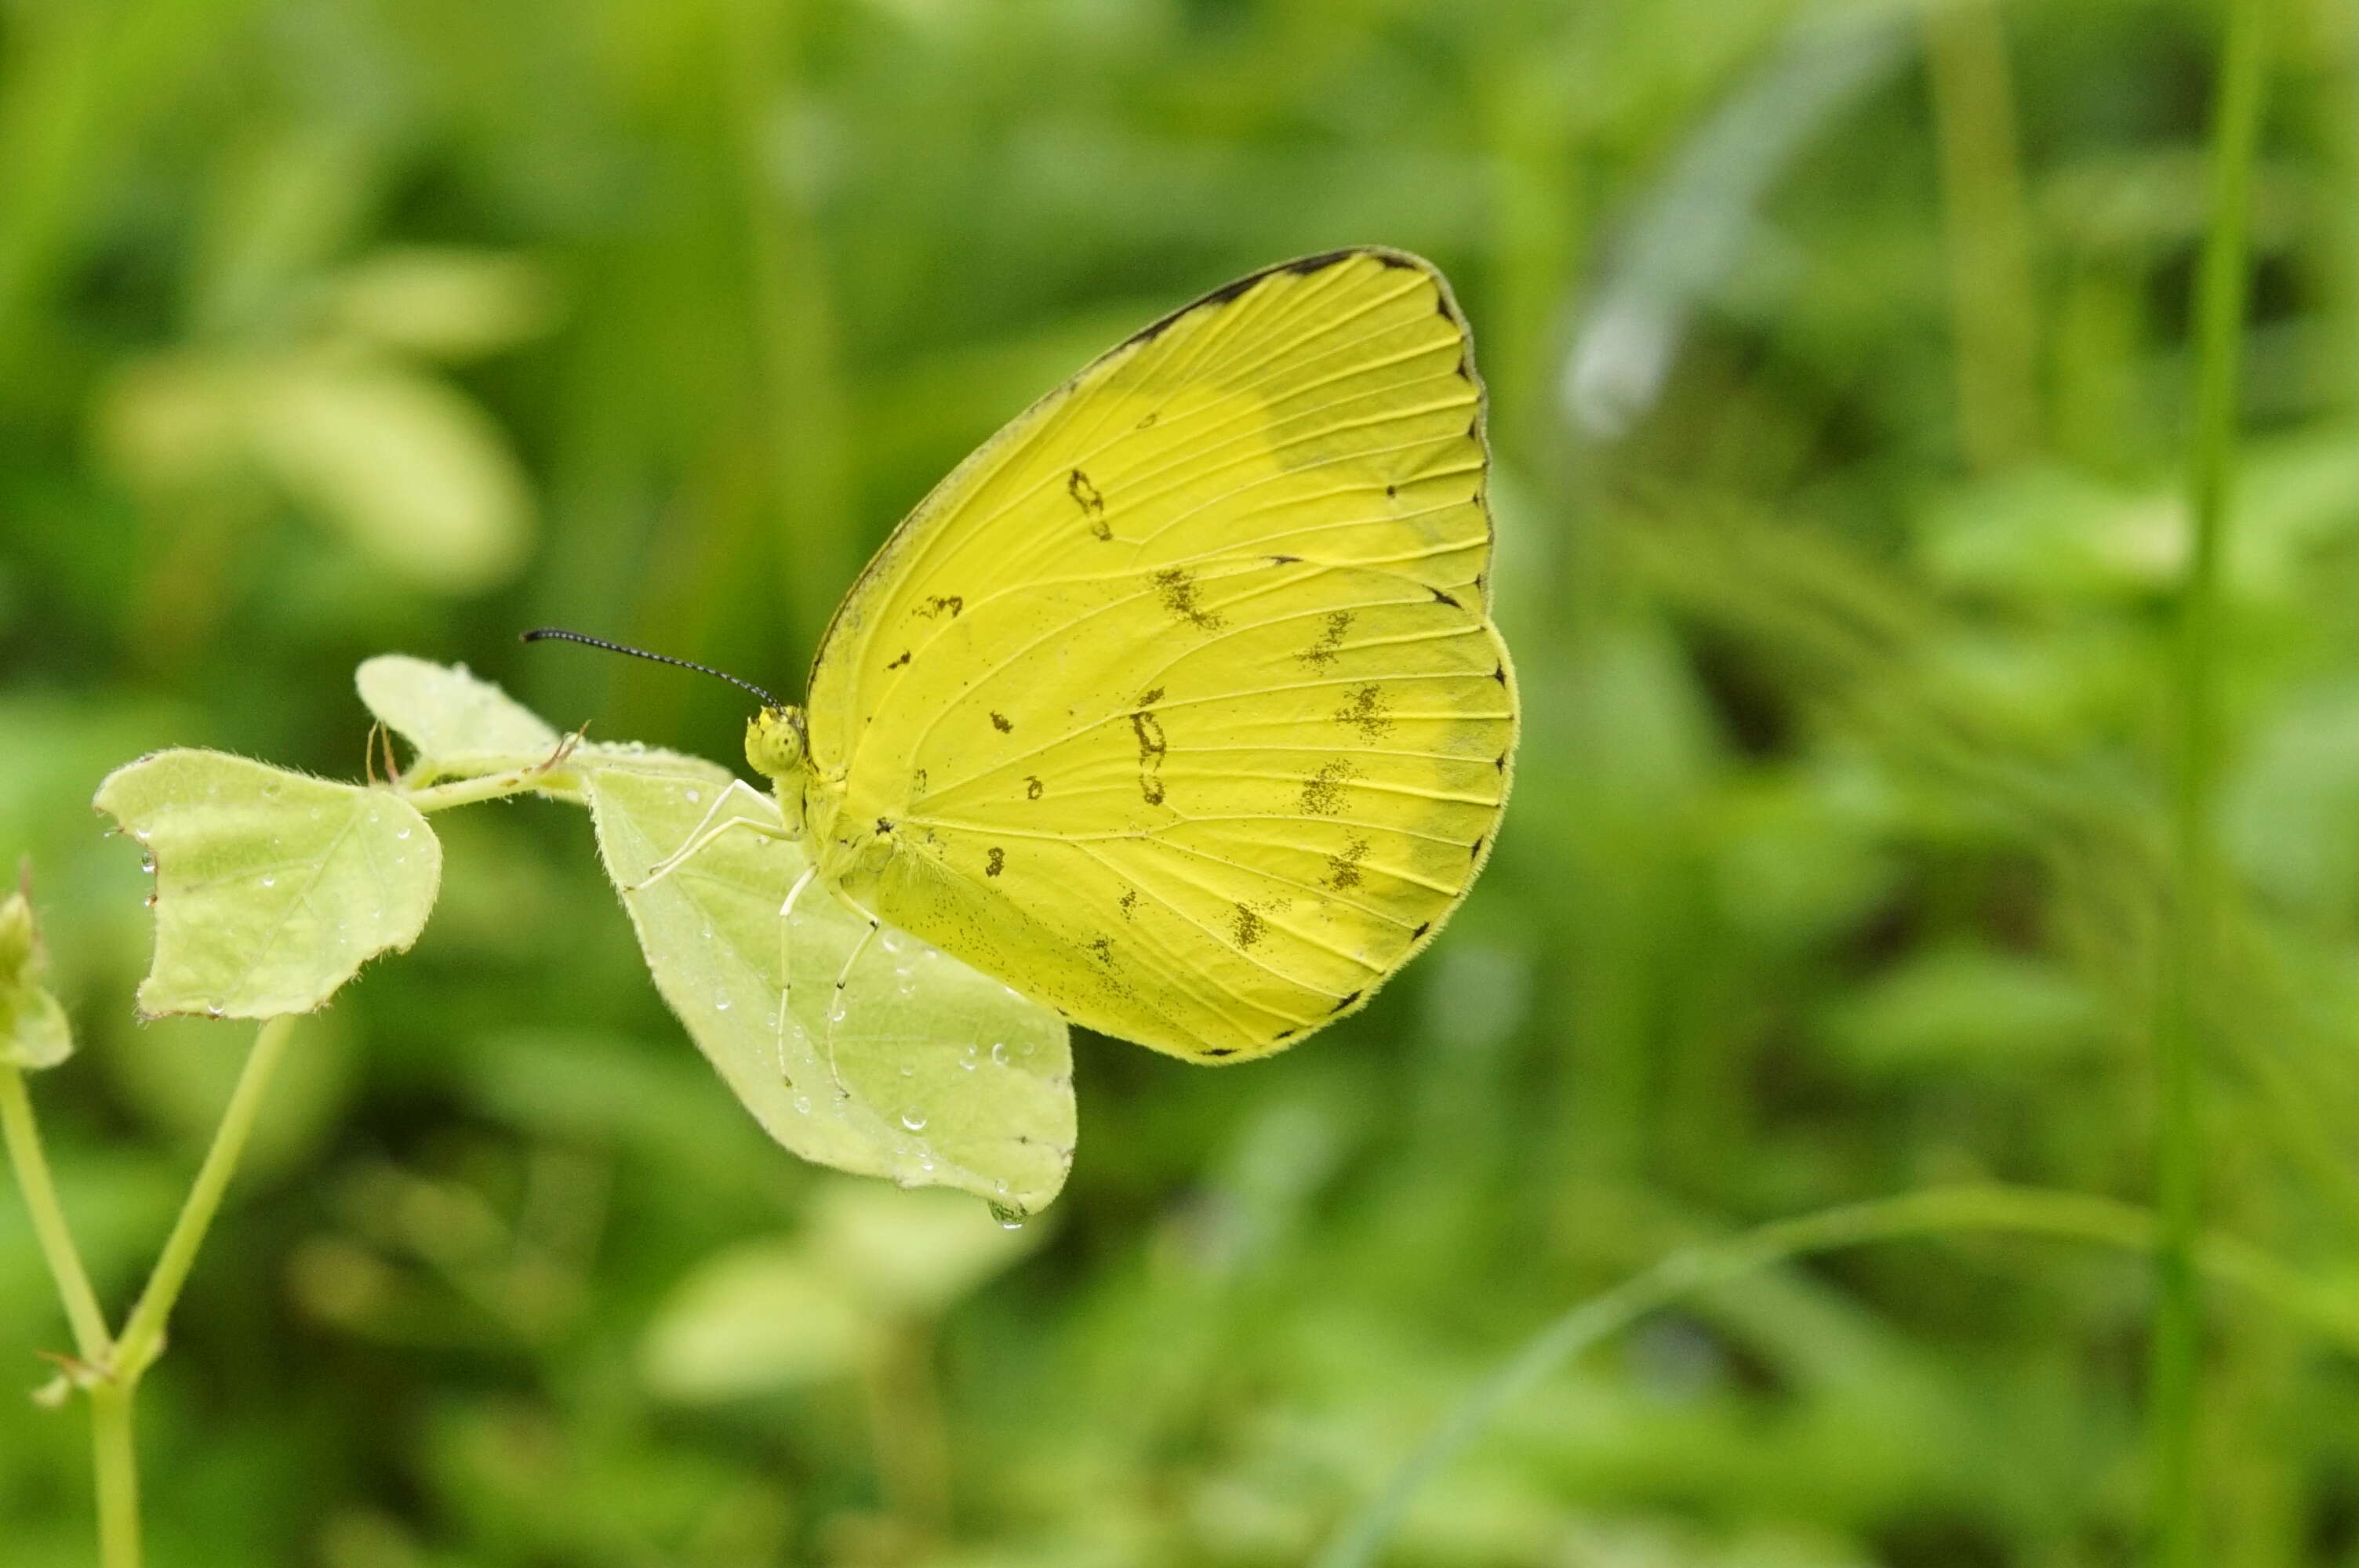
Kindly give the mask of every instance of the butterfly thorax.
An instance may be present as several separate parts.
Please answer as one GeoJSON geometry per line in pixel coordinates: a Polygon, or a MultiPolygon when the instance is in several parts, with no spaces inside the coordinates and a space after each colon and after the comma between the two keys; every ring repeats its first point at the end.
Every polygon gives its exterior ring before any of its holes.
{"type": "Polygon", "coordinates": [[[854,821],[842,769],[820,767],[810,752],[804,709],[797,708],[765,708],[749,721],[745,743],[748,763],[770,781],[788,835],[803,841],[827,885],[841,886],[891,857],[891,818],[871,812],[854,821]]]}

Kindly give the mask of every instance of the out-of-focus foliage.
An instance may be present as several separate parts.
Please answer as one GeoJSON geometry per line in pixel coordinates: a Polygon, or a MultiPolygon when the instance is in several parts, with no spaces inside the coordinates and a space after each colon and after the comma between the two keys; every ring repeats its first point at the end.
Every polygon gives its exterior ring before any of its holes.
{"type": "MultiPolygon", "coordinates": [[[[1837,1201],[1983,1175],[2138,1198],[2148,1187],[2146,1059],[2162,833],[2166,595],[2185,547],[2180,458],[2214,13],[2197,0],[1804,4],[1802,0],[18,0],[0,21],[0,856],[32,855],[50,970],[84,1049],[34,1087],[100,1288],[119,1304],[162,1232],[245,1028],[133,1021],[152,935],[136,846],[103,838],[89,797],[111,768],[161,746],[208,746],[352,778],[368,730],[348,671],[387,648],[492,672],[552,721],[734,759],[740,695],[677,672],[512,643],[519,627],[564,622],[719,663],[789,696],[828,611],[892,520],[996,424],[1129,328],[1257,264],[1351,242],[1421,250],[1457,282],[1495,399],[1500,614],[1524,675],[1528,739],[1498,856],[1448,937],[1364,1014],[1272,1063],[1212,1074],[1093,1039],[1075,1042],[1082,1145],[1053,1226],[937,1233],[939,1195],[842,1189],[777,1150],[713,1076],[658,1001],[574,809],[530,801],[448,816],[442,897],[412,954],[375,967],[297,1040],[255,1167],[201,1260],[142,1410],[157,1561],[419,1568],[592,1564],[1259,1565],[1298,1563],[1477,1372],[1544,1316],[1692,1238],[1837,1201]]],[[[2134,1261],[1989,1238],[1873,1249],[1720,1290],[1549,1382],[1425,1495],[1397,1550],[1403,1563],[1948,1568],[2115,1563],[2137,1533],[2145,1273],[2134,1261]]],[[[2285,0],[2256,215],[2261,251],[2227,641],[2234,910],[2207,1090],[2213,1221],[2333,1280],[2359,1263],[2359,4],[2285,0]]],[[[2222,1564],[2350,1563],[2359,1552],[2359,1378],[2279,1324],[2223,1298],[2208,1337],[2204,1479],[2222,1564]]],[[[0,1552],[13,1568],[88,1562],[87,1457],[71,1421],[0,1398],[0,1552]]],[[[20,1204],[0,1200],[0,1390],[65,1340],[20,1204]]]]}

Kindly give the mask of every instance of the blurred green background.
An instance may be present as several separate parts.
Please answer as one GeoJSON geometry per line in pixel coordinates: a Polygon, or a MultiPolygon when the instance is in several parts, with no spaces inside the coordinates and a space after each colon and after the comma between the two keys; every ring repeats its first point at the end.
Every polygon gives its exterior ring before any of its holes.
{"type": "MultiPolygon", "coordinates": [[[[1211,1073],[1098,1039],[1077,1040],[1082,1150],[1067,1197],[1002,1247],[918,1195],[829,1178],[770,1147],[659,1007],[575,811],[532,802],[445,816],[447,890],[426,937],[309,1025],[142,1407],[154,1560],[163,1565],[1249,1565],[1299,1563],[1479,1373],[1550,1314],[1688,1241],[1839,1201],[1984,1177],[2144,1199],[2150,1187],[2147,1033],[2162,875],[2167,603],[2183,560],[2189,308],[2218,15],[2195,0],[1821,4],[1758,0],[5,0],[0,28],[0,855],[27,854],[83,1054],[35,1084],[71,1208],[111,1303],[125,1300],[161,1235],[248,1032],[131,1020],[149,938],[136,859],[87,808],[104,771],[149,748],[200,743],[357,778],[366,725],[349,672],[384,650],[472,663],[560,723],[736,758],[739,695],[675,672],[513,642],[519,627],[567,623],[714,662],[792,694],[823,616],[897,515],[995,425],[1130,329],[1254,265],[1351,242],[1422,251],[1456,281],[1495,397],[1499,603],[1527,704],[1518,792],[1492,868],[1444,940],[1360,1016],[1270,1064],[1211,1073]]],[[[1767,1273],[1658,1318],[1527,1398],[1413,1511],[1397,1563],[1585,1568],[2054,1568],[2128,1561],[2145,1517],[2139,1416],[2150,1283],[2136,1258],[1989,1237],[1879,1246],[1767,1273]]],[[[2232,911],[2206,1092],[2212,1221],[2359,1293],[2359,0],[2283,0],[2256,216],[2258,265],[2226,639],[2232,911]]],[[[2220,1564],[2359,1564],[2359,1376],[2282,1322],[2223,1295],[2208,1324],[2202,1475],[2220,1564]]],[[[13,1397],[66,1336],[14,1191],[0,1201],[0,1560],[16,1568],[91,1560],[82,1422],[13,1397]]]]}

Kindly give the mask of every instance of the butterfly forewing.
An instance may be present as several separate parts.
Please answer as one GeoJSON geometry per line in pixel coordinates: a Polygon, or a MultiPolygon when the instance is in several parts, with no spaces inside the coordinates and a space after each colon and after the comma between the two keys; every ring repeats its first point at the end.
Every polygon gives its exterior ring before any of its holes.
{"type": "Polygon", "coordinates": [[[1516,722],[1511,675],[1483,601],[1488,548],[1480,406],[1462,323],[1436,273],[1394,253],[1354,252],[1272,269],[1180,312],[1121,347],[1020,418],[953,474],[887,544],[840,612],[812,679],[813,762],[843,778],[845,822],[890,825],[891,860],[845,883],[882,916],[1101,1030],[1190,1055],[1244,1055],[1276,1047],[1353,1006],[1428,937],[1473,878],[1505,797],[1516,722]]]}

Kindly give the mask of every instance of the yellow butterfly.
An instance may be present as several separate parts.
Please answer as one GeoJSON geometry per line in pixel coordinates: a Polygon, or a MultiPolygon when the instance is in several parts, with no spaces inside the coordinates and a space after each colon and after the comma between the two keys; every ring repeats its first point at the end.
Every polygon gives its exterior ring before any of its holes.
{"type": "Polygon", "coordinates": [[[1485,408],[1465,322],[1439,271],[1412,254],[1363,247],[1281,263],[1228,285],[1151,324],[1033,406],[957,467],[894,532],[852,588],[822,638],[803,709],[766,702],[747,728],[747,761],[772,783],[784,822],[715,813],[656,873],[735,828],[806,838],[812,877],[864,915],[915,935],[1085,1026],[1190,1059],[1244,1059],[1275,1051],[1353,1010],[1434,935],[1485,860],[1511,782],[1518,707],[1507,650],[1488,615],[1485,408]]]}

